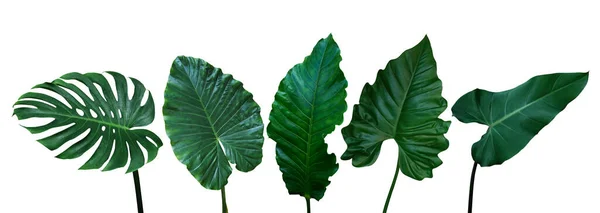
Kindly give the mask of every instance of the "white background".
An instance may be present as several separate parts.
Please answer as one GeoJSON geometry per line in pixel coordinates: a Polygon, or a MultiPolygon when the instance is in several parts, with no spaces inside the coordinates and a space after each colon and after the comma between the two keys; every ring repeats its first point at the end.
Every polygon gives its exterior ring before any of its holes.
{"type": "MultiPolygon", "coordinates": [[[[0,6],[0,70],[2,74],[0,109],[2,141],[0,145],[0,212],[52,212],[75,213],[136,212],[132,176],[123,169],[109,172],[76,170],[91,154],[75,160],[59,160],[23,128],[12,114],[12,104],[35,84],[52,80],[67,72],[97,72],[113,70],[139,79],[153,92],[157,109],[155,122],[149,127],[166,142],[156,160],[140,169],[145,211],[149,213],[182,212],[220,212],[220,192],[204,189],[174,157],[165,133],[161,112],[164,90],[172,61],[178,54],[203,58],[243,82],[261,108],[265,124],[279,82],[290,68],[309,54],[317,41],[331,32],[340,46],[343,59],[341,66],[349,82],[347,102],[349,106],[357,103],[363,84],[374,81],[376,74],[388,61],[419,42],[425,34],[429,35],[444,87],[443,94],[451,106],[463,94],[478,87],[494,91],[509,89],[536,75],[557,72],[591,72],[587,88],[519,154],[502,165],[478,169],[473,212],[480,213],[561,212],[600,213],[600,190],[598,124],[598,103],[600,60],[600,8],[591,1],[558,4],[545,1],[533,3],[503,1],[499,4],[451,1],[408,3],[381,3],[373,1],[366,3],[297,1],[290,3],[251,0],[242,2],[223,1],[150,3],[145,1],[125,3],[120,1],[97,3],[46,1],[1,1],[0,6]]],[[[453,122],[448,134],[451,147],[440,155],[445,164],[434,170],[434,178],[418,182],[402,175],[398,180],[389,212],[466,212],[469,179],[472,162],[469,147],[485,132],[485,127],[475,124],[462,124],[452,117],[449,109],[440,117],[453,122]]],[[[389,141],[384,144],[378,161],[371,167],[354,169],[348,161],[340,161],[340,169],[332,178],[324,198],[320,202],[312,201],[313,212],[381,212],[396,163],[396,145],[389,141]]],[[[250,173],[233,172],[226,187],[230,212],[306,212],[303,197],[288,194],[274,159],[274,140],[265,139],[263,163],[250,173]]],[[[341,125],[326,138],[331,152],[340,157],[346,147],[339,130],[351,120],[350,106],[341,125]]]]}

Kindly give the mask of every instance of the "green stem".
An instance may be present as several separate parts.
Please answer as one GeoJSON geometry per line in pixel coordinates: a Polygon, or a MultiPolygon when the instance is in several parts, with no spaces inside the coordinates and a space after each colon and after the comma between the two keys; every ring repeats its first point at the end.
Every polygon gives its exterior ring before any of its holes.
{"type": "Polygon", "coordinates": [[[306,203],[307,209],[307,213],[311,213],[310,200],[310,196],[305,196],[306,203]]]}
{"type": "Polygon", "coordinates": [[[223,185],[223,188],[221,190],[222,206],[222,212],[224,213],[228,213],[228,207],[227,209],[226,199],[225,188],[223,185]]]}
{"type": "Polygon", "coordinates": [[[139,175],[138,171],[137,170],[133,172],[134,183],[135,189],[137,206],[138,210],[138,213],[143,213],[143,204],[142,199],[140,182],[139,175]]]}
{"type": "Polygon", "coordinates": [[[393,180],[390,188],[383,211],[383,213],[386,213],[390,202],[393,191],[395,187],[395,184],[399,173],[401,161],[400,160],[400,147],[398,147],[399,149],[398,158],[395,172],[393,180]]]}
{"type": "Polygon", "coordinates": [[[472,170],[472,171],[470,183],[469,197],[468,206],[468,213],[472,213],[473,194],[474,189],[474,185],[475,177],[477,166],[478,165],[475,161],[472,170]]]}

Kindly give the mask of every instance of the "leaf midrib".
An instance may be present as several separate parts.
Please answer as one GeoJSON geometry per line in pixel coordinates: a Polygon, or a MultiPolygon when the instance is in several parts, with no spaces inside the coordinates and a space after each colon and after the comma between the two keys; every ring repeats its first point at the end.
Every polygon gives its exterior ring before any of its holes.
{"type": "Polygon", "coordinates": [[[549,93],[529,103],[506,115],[492,123],[489,127],[492,128],[501,123],[505,120],[524,110],[532,105],[536,104],[539,101],[559,91],[572,85],[576,82],[582,79],[580,78],[578,79],[549,93]]]}
{"type": "Polygon", "coordinates": [[[210,116],[207,111],[206,107],[203,102],[202,99],[201,95],[199,94],[197,86],[192,82],[191,76],[189,76],[185,71],[184,73],[185,75],[192,86],[194,90],[194,92],[198,98],[198,102],[199,102],[202,108],[202,110],[206,116],[206,118],[211,128],[212,132],[215,137],[217,145],[221,146],[220,145],[219,142],[219,138],[216,131],[215,130],[214,125],[210,118],[210,116]]]}
{"type": "Polygon", "coordinates": [[[311,155],[312,133],[313,129],[312,129],[314,114],[314,107],[316,99],[317,91],[319,86],[320,76],[321,78],[320,73],[322,70],[323,60],[325,56],[327,50],[328,44],[326,44],[320,59],[318,68],[316,81],[315,88],[313,91],[313,97],[311,103],[311,110],[308,136],[307,143],[307,148],[305,161],[305,165],[307,172],[307,177],[306,181],[307,185],[307,192],[305,192],[305,197],[308,193],[309,198],[311,189],[310,184],[310,176],[311,170],[309,165],[310,161],[309,159],[311,155]]]}
{"type": "Polygon", "coordinates": [[[405,90],[404,98],[402,101],[402,105],[398,107],[400,109],[396,117],[396,125],[394,128],[395,131],[394,136],[398,134],[398,130],[400,119],[401,116],[404,110],[404,104],[405,104],[407,100],[407,96],[413,85],[413,81],[417,71],[420,63],[422,59],[423,53],[426,51],[422,49],[419,54],[419,56],[416,65],[413,70],[411,78],[410,78],[408,87],[406,91],[405,90]]]}
{"type": "Polygon", "coordinates": [[[130,128],[126,126],[123,126],[121,125],[108,122],[107,122],[100,120],[88,118],[87,117],[75,116],[68,114],[64,114],[52,112],[45,112],[45,114],[50,115],[62,116],[64,117],[82,120],[85,121],[95,122],[101,125],[107,126],[120,129],[129,130],[130,130],[130,128]]]}

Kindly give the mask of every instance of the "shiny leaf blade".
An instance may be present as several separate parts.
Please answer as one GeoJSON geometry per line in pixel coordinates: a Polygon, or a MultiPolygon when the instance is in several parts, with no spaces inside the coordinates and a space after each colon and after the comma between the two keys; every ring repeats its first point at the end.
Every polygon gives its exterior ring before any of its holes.
{"type": "Polygon", "coordinates": [[[343,113],[348,109],[345,101],[347,82],[342,71],[339,66],[341,60],[340,51],[332,36],[330,36],[318,42],[310,55],[305,58],[303,62],[294,66],[280,83],[270,114],[270,122],[267,128],[267,133],[276,143],[276,159],[289,193],[319,200],[323,197],[326,189],[330,182],[328,178],[335,174],[338,168],[335,155],[327,153],[327,145],[324,140],[326,136],[334,130],[336,125],[342,124],[343,118],[343,113]]]}
{"type": "Polygon", "coordinates": [[[472,156],[475,161],[482,166],[489,166],[501,164],[514,156],[524,148],[535,135],[544,127],[573,100],[578,96],[587,84],[588,73],[556,73],[554,74],[542,75],[534,77],[513,89],[500,92],[494,92],[478,89],[472,91],[459,98],[452,108],[453,115],[460,121],[464,123],[474,122],[487,125],[488,129],[481,139],[472,145],[472,156]]]}
{"type": "Polygon", "coordinates": [[[206,188],[216,190],[222,189],[227,183],[228,178],[232,172],[231,164],[235,164],[238,171],[247,172],[252,170],[261,163],[264,125],[260,116],[260,107],[253,99],[251,94],[243,88],[242,83],[203,60],[191,57],[179,56],[174,60],[165,92],[165,102],[163,110],[166,132],[170,139],[174,153],[181,163],[185,164],[190,173],[206,188]]]}
{"type": "Polygon", "coordinates": [[[412,178],[419,180],[432,177],[432,170],[443,163],[437,155],[448,148],[448,140],[443,136],[448,130],[450,122],[441,120],[437,117],[447,108],[447,101],[441,96],[442,84],[436,73],[437,67],[427,35],[419,44],[403,53],[396,59],[390,61],[384,69],[379,71],[373,85],[365,84],[358,104],[354,106],[353,116],[350,124],[342,129],[344,139],[348,146],[341,158],[346,161],[352,159],[352,164],[357,167],[371,166],[378,158],[382,144],[385,140],[394,139],[399,147],[399,165],[402,173],[412,178]]]}
{"type": "Polygon", "coordinates": [[[57,149],[89,130],[91,131],[81,139],[77,141],[56,157],[63,159],[71,159],[79,157],[92,148],[95,144],[101,143],[90,158],[80,169],[99,169],[104,165],[103,172],[123,167],[129,162],[127,172],[135,171],[155,158],[158,150],[162,145],[160,138],[150,131],[138,128],[150,124],[154,118],[154,104],[152,96],[149,92],[147,102],[142,105],[143,97],[147,90],[139,80],[130,78],[135,88],[128,88],[127,79],[121,74],[114,72],[106,72],[114,78],[117,93],[114,94],[108,81],[101,73],[68,73],[51,82],[37,85],[33,88],[42,89],[60,96],[65,99],[66,104],[51,96],[38,92],[30,92],[23,94],[15,104],[14,114],[21,120],[32,118],[53,118],[53,121],[41,126],[25,127],[33,134],[41,133],[57,127],[69,127],[54,134],[38,140],[42,144],[51,150],[57,149]],[[91,96],[86,95],[83,90],[74,84],[66,82],[65,80],[74,80],[83,84],[91,96]],[[127,89],[134,89],[133,96],[130,100],[127,89]],[[140,146],[144,148],[148,154],[145,158],[140,146]],[[76,95],[83,103],[78,100],[72,94],[76,95]]]}

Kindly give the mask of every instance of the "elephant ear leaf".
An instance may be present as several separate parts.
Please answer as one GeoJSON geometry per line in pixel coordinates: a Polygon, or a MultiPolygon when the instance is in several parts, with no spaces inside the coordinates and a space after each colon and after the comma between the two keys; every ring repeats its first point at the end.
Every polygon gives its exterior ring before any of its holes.
{"type": "Polygon", "coordinates": [[[276,160],[282,173],[283,179],[290,194],[297,194],[306,198],[308,204],[310,197],[319,200],[324,196],[326,188],[330,183],[329,178],[335,174],[338,168],[335,155],[327,153],[327,145],[324,140],[326,136],[334,130],[336,125],[342,124],[343,118],[343,113],[348,109],[345,101],[347,82],[342,71],[339,66],[341,59],[339,48],[331,35],[326,38],[319,40],[309,56],[305,57],[303,62],[294,66],[281,81],[273,103],[269,118],[270,122],[267,128],[267,133],[276,143],[276,160]]]}
{"type": "Polygon", "coordinates": [[[148,91],[147,101],[143,104],[143,97],[147,91],[143,84],[134,78],[130,78],[134,88],[128,88],[127,79],[121,74],[114,72],[106,72],[113,77],[116,88],[116,95],[104,75],[97,73],[90,73],[82,74],[74,72],[66,74],[51,82],[39,84],[32,88],[45,90],[46,93],[32,91],[22,95],[15,104],[14,113],[19,120],[34,118],[49,118],[54,119],[45,125],[25,128],[33,134],[37,134],[59,127],[64,127],[64,129],[54,134],[38,140],[43,145],[51,150],[55,150],[89,130],[87,134],[60,153],[56,158],[65,159],[73,159],[81,156],[99,142],[98,146],[90,158],[80,169],[99,169],[105,164],[103,171],[107,171],[123,167],[129,162],[127,172],[135,171],[154,159],[162,143],[157,135],[148,130],[139,128],[149,124],[153,121],[155,112],[152,96],[148,91]],[[82,84],[87,88],[81,88],[68,81],[76,81],[82,84]],[[128,89],[133,89],[133,98],[128,98],[128,89]],[[60,101],[48,93],[62,97],[66,102],[60,101]],[[147,153],[146,159],[141,148],[145,149],[147,153]],[[89,95],[83,91],[89,91],[89,95]]]}
{"type": "Polygon", "coordinates": [[[442,83],[436,72],[437,68],[428,37],[427,36],[413,48],[407,50],[396,59],[390,61],[384,69],[379,71],[373,85],[365,84],[358,104],[354,106],[353,116],[350,124],[342,129],[342,133],[347,144],[347,149],[341,158],[345,160],[352,159],[352,164],[357,167],[371,166],[377,159],[383,142],[389,139],[394,139],[399,148],[398,167],[405,175],[418,180],[432,177],[432,170],[442,164],[438,154],[447,149],[449,144],[444,135],[448,130],[450,122],[441,120],[437,117],[447,108],[447,101],[441,96],[442,90],[442,83]]]}
{"type": "Polygon", "coordinates": [[[236,169],[243,172],[249,172],[262,162],[263,131],[264,127],[260,113],[260,107],[253,99],[253,95],[244,89],[242,83],[203,60],[191,57],[179,56],[173,62],[165,92],[165,102],[163,108],[166,132],[170,139],[173,150],[178,160],[185,165],[191,174],[206,188],[214,190],[222,189],[227,183],[227,179],[232,172],[230,164],[235,164],[236,169]]]}
{"type": "Polygon", "coordinates": [[[530,140],[573,100],[579,95],[586,85],[588,80],[588,73],[557,73],[533,77],[526,82],[510,90],[499,92],[491,92],[479,89],[475,89],[459,98],[452,108],[453,115],[460,121],[464,123],[474,122],[487,125],[488,129],[478,142],[473,144],[471,153],[474,161],[482,166],[490,166],[500,164],[514,156],[524,148],[530,140]]]}

